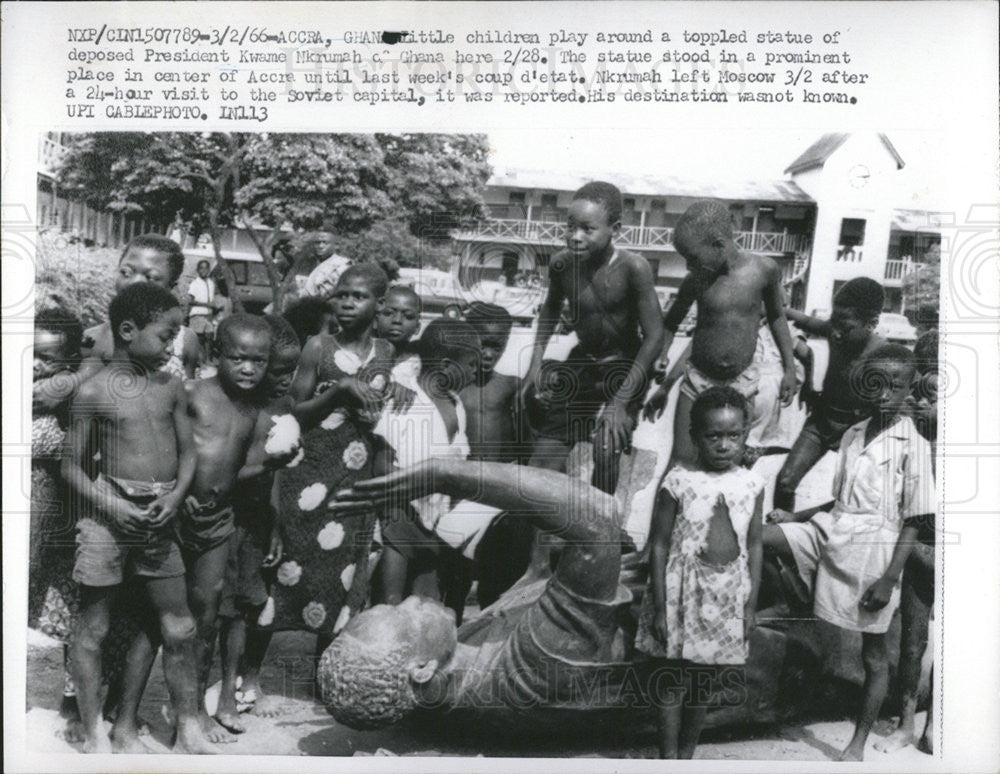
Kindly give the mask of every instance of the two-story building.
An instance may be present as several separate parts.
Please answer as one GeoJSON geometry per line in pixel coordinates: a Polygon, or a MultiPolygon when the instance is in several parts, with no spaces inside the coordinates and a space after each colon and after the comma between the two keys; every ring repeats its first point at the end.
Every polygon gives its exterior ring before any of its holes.
{"type": "Polygon", "coordinates": [[[784,179],[742,182],[736,181],[697,182],[668,177],[609,174],[582,175],[524,170],[497,170],[490,179],[485,196],[489,213],[456,234],[456,269],[460,282],[468,288],[485,279],[530,286],[543,281],[550,257],[564,245],[566,212],[574,191],[590,179],[605,179],[623,191],[622,229],[617,244],[645,256],[652,266],[661,302],[668,302],[685,274],[685,263],[673,246],[673,228],[682,212],[697,199],[712,198],[727,202],[732,214],[737,244],[744,249],[768,255],[780,264],[791,304],[807,310],[827,310],[839,284],[859,274],[874,277],[887,286],[887,310],[900,310],[903,278],[941,238],[932,213],[893,208],[893,174],[904,162],[885,134],[825,134],[787,166],[784,179]]]}

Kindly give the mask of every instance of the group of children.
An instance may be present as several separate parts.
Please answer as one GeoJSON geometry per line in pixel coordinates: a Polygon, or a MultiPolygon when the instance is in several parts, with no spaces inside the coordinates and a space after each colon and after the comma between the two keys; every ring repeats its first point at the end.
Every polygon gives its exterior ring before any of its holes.
{"type": "MultiPolygon", "coordinates": [[[[680,381],[670,462],[656,499],[647,546],[650,578],[640,614],[636,648],[662,667],[689,676],[693,667],[746,663],[764,565],[777,561],[818,618],[863,634],[864,700],[846,758],[859,759],[889,685],[885,633],[904,590],[903,732],[910,733],[933,579],[933,554],[914,545],[933,546],[934,490],[931,468],[936,396],[936,338],[919,357],[874,335],[884,293],[874,280],[852,279],[836,295],[830,321],[810,319],[785,307],[778,264],[737,248],[727,207],[711,201],[692,204],[676,225],[674,241],[689,270],[672,305],[661,317],[648,261],[613,244],[621,225],[621,193],[609,183],[590,183],[576,192],[568,214],[567,249],[554,255],[528,372],[523,379],[494,370],[511,336],[511,317],[502,307],[475,302],[463,319],[433,319],[420,334],[421,300],[410,287],[392,286],[375,262],[340,267],[325,298],[304,296],[279,316],[230,315],[219,327],[215,344],[216,376],[195,381],[184,354],[196,348],[172,294],[184,257],[170,240],[144,236],[126,248],[108,322],[90,332],[95,344],[79,364],[79,324],[60,310],[39,313],[35,340],[36,422],[52,415],[58,440],[38,457],[52,459],[66,430],[60,476],[48,462],[46,494],[58,502],[60,485],[76,528],[77,619],[69,653],[86,750],[141,750],[138,706],[157,649],[161,645],[180,751],[205,752],[243,730],[239,704],[274,713],[259,684],[260,671],[272,632],[298,628],[317,634],[317,657],[352,616],[372,601],[396,604],[411,593],[438,597],[460,617],[474,578],[482,607],[492,603],[530,567],[541,571],[551,558],[516,514],[506,514],[433,495],[373,512],[334,513],[334,493],[360,480],[434,456],[452,456],[565,470],[570,451],[582,439],[593,443],[593,485],[612,493],[640,411],[661,413],[671,384],[680,381]],[[746,436],[790,404],[798,390],[811,411],[778,476],[773,512],[764,515],[764,481],[752,471],[746,436]],[[142,585],[145,601],[115,688],[111,737],[101,721],[102,652],[112,620],[124,615],[113,602],[122,582],[142,585]],[[832,504],[794,514],[795,488],[826,451],[839,451],[832,504]],[[786,319],[828,339],[831,354],[821,394],[812,393],[809,348],[792,340],[786,319]],[[566,306],[579,342],[565,361],[547,361],[543,355],[566,306]],[[205,692],[216,637],[221,644],[222,682],[214,720],[205,710],[205,692]],[[677,328],[695,302],[698,316],[688,352],[672,365],[667,356],[677,328]]],[[[663,757],[692,757],[704,718],[704,703],[685,701],[686,688],[657,697],[663,757]]],[[[65,547],[69,528],[39,532],[65,547]]],[[[47,610],[60,595],[47,586],[39,597],[47,610]]]]}

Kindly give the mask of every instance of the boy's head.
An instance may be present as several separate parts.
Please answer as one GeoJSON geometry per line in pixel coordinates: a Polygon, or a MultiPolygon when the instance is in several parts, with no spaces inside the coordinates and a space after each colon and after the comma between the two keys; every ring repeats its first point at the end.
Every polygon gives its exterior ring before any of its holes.
{"type": "Polygon", "coordinates": [[[390,288],[386,293],[383,304],[376,319],[376,331],[377,335],[390,341],[397,349],[411,340],[419,328],[422,305],[419,295],[409,286],[397,285],[390,288]]]}
{"type": "Polygon", "coordinates": [[[327,333],[334,313],[332,304],[324,298],[317,296],[305,296],[298,299],[288,306],[282,316],[292,327],[297,335],[300,346],[304,346],[309,338],[320,333],[327,333]]]}
{"type": "Polygon", "coordinates": [[[674,246],[685,260],[689,271],[696,272],[718,273],[726,265],[726,253],[733,241],[733,232],[731,215],[727,206],[719,200],[702,200],[691,204],[678,220],[674,233],[674,246]]]}
{"type": "Polygon", "coordinates": [[[724,470],[742,461],[745,440],[750,421],[750,409],[747,400],[737,391],[731,387],[712,387],[699,394],[692,405],[690,419],[690,433],[703,464],[710,470],[724,470]]]}
{"type": "Polygon", "coordinates": [[[272,341],[265,379],[265,388],[269,397],[275,398],[284,396],[290,389],[301,352],[301,346],[296,332],[290,323],[282,317],[275,315],[265,315],[263,319],[270,328],[272,341]]]}
{"type": "Polygon", "coordinates": [[[574,193],[567,217],[567,246],[574,256],[584,260],[601,257],[611,249],[611,243],[621,227],[622,199],[619,189],[610,183],[595,181],[584,185],[574,193]]]}
{"type": "Polygon", "coordinates": [[[183,271],[184,263],[184,255],[179,245],[169,238],[154,234],[148,234],[137,237],[128,243],[121,256],[115,290],[120,293],[126,286],[136,282],[150,282],[168,289],[175,286],[183,271]]]}
{"type": "Polygon", "coordinates": [[[899,413],[906,405],[911,392],[916,372],[914,354],[903,345],[890,343],[880,346],[874,350],[862,361],[855,366],[851,381],[851,387],[857,397],[869,405],[874,416],[888,417],[899,413]]]}
{"type": "Polygon", "coordinates": [[[138,363],[152,371],[159,370],[169,360],[171,347],[181,327],[182,315],[178,300],[168,289],[151,282],[140,282],[127,286],[114,297],[109,307],[109,320],[116,349],[123,350],[131,361],[138,363]]]}
{"type": "Polygon", "coordinates": [[[479,335],[481,343],[481,352],[480,371],[485,376],[490,374],[507,347],[513,323],[509,312],[499,305],[480,302],[474,302],[470,307],[466,315],[466,319],[473,327],[479,335]]]}
{"type": "Polygon", "coordinates": [[[466,321],[441,317],[430,322],[419,339],[419,352],[422,378],[431,378],[435,390],[442,394],[459,391],[472,382],[479,364],[481,341],[474,327],[466,321]]]}
{"type": "Polygon", "coordinates": [[[211,266],[209,261],[203,259],[198,262],[196,268],[197,275],[202,279],[206,279],[209,277],[211,270],[211,266]]]}
{"type": "Polygon", "coordinates": [[[855,350],[863,347],[878,324],[882,309],[885,295],[884,290],[878,282],[868,277],[858,277],[847,282],[840,288],[834,297],[830,325],[830,339],[833,344],[855,350]]]}
{"type": "Polygon", "coordinates": [[[48,378],[59,372],[76,369],[80,361],[83,333],[82,325],[79,319],[64,307],[56,306],[40,310],[35,316],[33,358],[33,380],[48,378]]]}
{"type": "Polygon", "coordinates": [[[264,378],[268,365],[272,341],[271,328],[262,317],[241,313],[228,316],[219,325],[216,336],[216,346],[218,362],[218,377],[224,388],[238,392],[248,393],[256,389],[264,378]]]}
{"type": "Polygon", "coordinates": [[[338,324],[344,331],[358,331],[363,330],[371,325],[386,293],[388,281],[384,272],[377,264],[365,262],[349,266],[340,276],[331,299],[338,324]]]}

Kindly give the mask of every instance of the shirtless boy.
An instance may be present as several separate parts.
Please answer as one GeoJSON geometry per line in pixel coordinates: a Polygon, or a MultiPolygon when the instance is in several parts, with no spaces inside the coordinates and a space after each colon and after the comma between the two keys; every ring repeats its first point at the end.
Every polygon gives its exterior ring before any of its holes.
{"type": "Polygon", "coordinates": [[[567,220],[567,249],[554,255],[550,260],[548,293],[541,307],[531,363],[521,390],[521,401],[530,400],[528,406],[537,436],[530,461],[533,466],[564,471],[569,452],[577,441],[594,440],[594,485],[606,492],[615,491],[619,454],[629,446],[632,430],[646,389],[648,372],[662,347],[663,335],[651,267],[642,256],[615,247],[614,239],[621,227],[621,191],[607,182],[591,182],[575,192],[567,220]],[[544,351],[559,321],[566,300],[579,342],[565,363],[542,364],[544,351]]]}
{"type": "MultiPolygon", "coordinates": [[[[706,200],[693,203],[678,220],[674,237],[675,248],[685,259],[689,272],[680,285],[676,298],[662,320],[665,330],[661,359],[665,362],[676,331],[694,302],[698,303],[697,319],[692,341],[690,358],[683,377],[675,416],[670,467],[679,462],[694,463],[695,451],[689,430],[691,407],[696,396],[711,386],[731,386],[751,402],[758,389],[758,375],[754,357],[756,351],[761,303],[765,307],[768,323],[780,352],[784,374],[781,381],[780,398],[783,406],[791,404],[796,384],[792,342],[783,310],[780,269],[774,261],[766,257],[740,251],[734,240],[729,209],[720,201],[706,200]]],[[[664,385],[651,397],[649,403],[654,409],[667,400],[667,389],[664,385]]]]}
{"type": "Polygon", "coordinates": [[[222,600],[220,604],[222,680],[216,719],[231,732],[240,733],[246,730],[239,718],[236,690],[237,676],[243,674],[242,695],[247,703],[252,703],[254,714],[267,717],[277,714],[279,705],[263,694],[259,676],[272,631],[259,628],[271,622],[265,609],[269,596],[265,574],[281,560],[282,548],[275,517],[279,507],[274,474],[282,459],[266,454],[266,444],[276,416],[291,415],[294,404],[289,392],[301,351],[296,332],[284,318],[268,314],[264,319],[272,330],[272,346],[263,386],[265,403],[255,427],[253,440],[244,465],[238,475],[239,485],[233,495],[236,533],[230,554],[222,600]]]}
{"type": "Polygon", "coordinates": [[[876,281],[866,277],[849,280],[834,296],[832,316],[827,322],[792,310],[786,310],[786,316],[806,332],[826,336],[829,343],[829,356],[821,394],[812,400],[812,409],[777,478],[773,507],[790,511],[794,510],[795,492],[802,479],[827,451],[836,451],[845,431],[867,415],[868,409],[858,391],[852,388],[851,377],[858,372],[857,365],[871,352],[886,343],[874,334],[884,301],[884,290],[876,281]]]}
{"type": "MultiPolygon", "coordinates": [[[[179,245],[169,238],[154,234],[148,234],[137,237],[128,243],[122,254],[115,283],[115,292],[120,293],[123,289],[136,282],[148,282],[173,291],[183,271],[184,256],[179,245]]],[[[198,338],[192,329],[181,326],[168,352],[169,356],[161,367],[183,377],[193,379],[200,360],[200,350],[198,338]]],[[[85,341],[93,341],[91,348],[84,351],[84,359],[79,372],[79,382],[85,381],[110,360],[114,349],[114,342],[110,324],[106,322],[85,330],[85,341]]]]}
{"type": "Polygon", "coordinates": [[[265,376],[272,340],[271,329],[261,317],[235,313],[219,325],[217,337],[218,374],[213,378],[187,383],[188,403],[197,458],[196,474],[190,491],[180,512],[179,533],[187,574],[189,601],[198,625],[197,653],[199,657],[199,700],[200,720],[210,739],[221,742],[232,741],[233,737],[208,716],[204,706],[204,695],[211,663],[220,595],[235,527],[231,497],[240,469],[244,466],[261,407],[258,387],[265,376]]]}
{"type": "MultiPolygon", "coordinates": [[[[73,403],[63,475],[81,507],[74,578],[81,586],[81,608],[72,653],[86,752],[148,752],[139,740],[136,710],[148,677],[148,669],[127,670],[122,704],[110,737],[104,728],[101,707],[101,646],[108,633],[111,599],[128,576],[141,581],[156,619],[157,631],[148,633],[163,644],[166,681],[177,723],[175,751],[190,753],[214,752],[197,720],[197,682],[194,646],[195,624],[188,606],[182,557],[171,527],[194,474],[195,458],[185,392],[180,378],[160,371],[183,319],[178,302],[166,289],[148,282],[127,287],[111,301],[109,317],[115,346],[109,363],[81,387],[73,403]],[[99,473],[94,481],[88,475],[96,452],[100,452],[99,473]]],[[[148,648],[148,634],[136,638],[129,656],[130,665],[137,649],[148,648]]]]}
{"type": "Polygon", "coordinates": [[[515,416],[515,400],[519,384],[517,377],[495,373],[494,367],[507,346],[512,326],[512,319],[505,308],[491,304],[473,304],[465,318],[478,332],[481,343],[479,367],[474,381],[461,391],[460,396],[467,415],[467,432],[470,449],[470,458],[501,462],[517,461],[519,448],[515,416]]]}

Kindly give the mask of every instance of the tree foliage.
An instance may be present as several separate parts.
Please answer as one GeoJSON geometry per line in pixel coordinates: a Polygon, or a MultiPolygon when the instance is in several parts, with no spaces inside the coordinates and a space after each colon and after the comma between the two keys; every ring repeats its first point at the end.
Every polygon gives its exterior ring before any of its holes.
{"type": "Polygon", "coordinates": [[[351,251],[378,251],[407,266],[427,258],[440,263],[450,230],[482,208],[482,192],[490,173],[484,135],[171,133],[83,134],[71,139],[59,173],[59,185],[67,194],[97,207],[142,213],[163,232],[174,222],[183,221],[193,233],[210,233],[218,262],[225,268],[220,245],[221,229],[230,225],[248,230],[263,257],[276,297],[281,297],[280,281],[268,248],[250,225],[329,230],[351,245],[351,251]]]}
{"type": "Polygon", "coordinates": [[[920,263],[914,264],[912,271],[905,275],[902,285],[903,304],[907,315],[919,328],[936,327],[938,319],[940,302],[940,279],[941,265],[940,245],[935,244],[928,248],[924,254],[920,263]]]}

